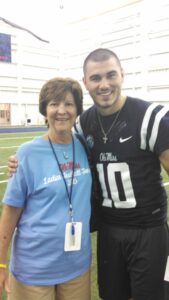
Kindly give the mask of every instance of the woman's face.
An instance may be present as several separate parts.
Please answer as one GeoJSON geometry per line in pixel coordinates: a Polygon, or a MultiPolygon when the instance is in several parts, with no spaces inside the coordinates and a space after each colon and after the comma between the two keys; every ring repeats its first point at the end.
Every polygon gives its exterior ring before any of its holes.
{"type": "Polygon", "coordinates": [[[67,92],[64,96],[62,100],[61,98],[60,101],[58,101],[54,99],[49,102],[46,109],[46,117],[48,122],[49,128],[49,132],[52,133],[56,133],[65,135],[66,134],[70,134],[73,126],[75,122],[77,115],[77,110],[73,94],[71,92],[67,92]]]}

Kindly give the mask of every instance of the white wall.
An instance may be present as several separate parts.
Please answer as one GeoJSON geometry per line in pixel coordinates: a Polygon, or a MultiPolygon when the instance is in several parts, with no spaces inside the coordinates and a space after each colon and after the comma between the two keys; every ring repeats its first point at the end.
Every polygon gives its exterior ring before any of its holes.
{"type": "Polygon", "coordinates": [[[31,119],[31,125],[38,125],[44,123],[43,118],[38,111],[38,98],[40,90],[45,81],[53,77],[60,75],[58,50],[49,44],[37,40],[27,33],[7,25],[0,21],[0,32],[10,34],[11,36],[12,58],[12,62],[10,63],[0,62],[0,103],[11,103],[11,120],[10,125],[21,125],[26,124],[26,119],[31,119]]]}
{"type": "MultiPolygon", "coordinates": [[[[169,104],[169,23],[168,19],[169,13],[169,0],[154,1],[150,0],[124,0],[115,6],[113,0],[108,10],[95,16],[73,22],[69,25],[68,32],[70,46],[69,51],[65,51],[64,55],[65,65],[65,74],[70,74],[81,81],[82,75],[82,63],[88,53],[98,47],[108,48],[116,52],[121,60],[125,75],[124,85],[123,87],[124,93],[146,98],[156,102],[160,102],[169,104]]],[[[92,102],[84,89],[85,95],[85,105],[89,106],[92,102]]]]}
{"type": "Polygon", "coordinates": [[[121,60],[125,73],[125,77],[123,89],[125,94],[143,97],[152,101],[169,104],[169,23],[168,19],[169,13],[169,0],[152,1],[152,0],[121,0],[117,1],[110,1],[109,7],[107,7],[95,15],[70,22],[63,28],[63,24],[61,24],[62,36],[62,41],[56,36],[57,43],[54,45],[47,44],[39,41],[27,33],[20,31],[9,26],[0,21],[0,32],[11,34],[12,38],[12,63],[4,63],[0,62],[0,103],[11,103],[11,125],[20,125],[25,124],[27,118],[31,118],[31,125],[39,124],[43,123],[43,118],[38,112],[38,95],[41,87],[46,80],[55,76],[68,76],[73,77],[81,82],[84,92],[84,106],[86,108],[92,104],[92,100],[86,92],[82,82],[83,75],[82,70],[83,62],[88,53],[98,47],[102,47],[109,48],[116,52],[121,60]]]}

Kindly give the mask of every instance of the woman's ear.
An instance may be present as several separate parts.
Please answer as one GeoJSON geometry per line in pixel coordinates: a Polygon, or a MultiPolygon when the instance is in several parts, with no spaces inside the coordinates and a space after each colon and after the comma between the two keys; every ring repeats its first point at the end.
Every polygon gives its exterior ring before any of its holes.
{"type": "Polygon", "coordinates": [[[43,118],[45,119],[45,123],[49,129],[49,124],[47,118],[48,117],[43,118]]]}

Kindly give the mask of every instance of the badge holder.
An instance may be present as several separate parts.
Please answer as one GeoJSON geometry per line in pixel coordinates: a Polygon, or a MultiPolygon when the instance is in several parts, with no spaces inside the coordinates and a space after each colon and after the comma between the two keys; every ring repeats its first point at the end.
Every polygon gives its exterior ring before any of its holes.
{"type": "Polygon", "coordinates": [[[66,225],[65,234],[65,238],[64,251],[79,251],[81,248],[82,230],[82,222],[68,222],[66,225]]]}

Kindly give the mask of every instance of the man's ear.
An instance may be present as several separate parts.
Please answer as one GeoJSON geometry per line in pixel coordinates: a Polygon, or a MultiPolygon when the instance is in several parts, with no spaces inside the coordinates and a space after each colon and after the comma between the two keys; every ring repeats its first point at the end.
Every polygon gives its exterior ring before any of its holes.
{"type": "Polygon", "coordinates": [[[82,79],[82,80],[85,87],[87,89],[86,85],[86,81],[84,76],[82,79]]]}
{"type": "Polygon", "coordinates": [[[121,70],[122,81],[124,81],[124,69],[122,67],[121,70]]]}

